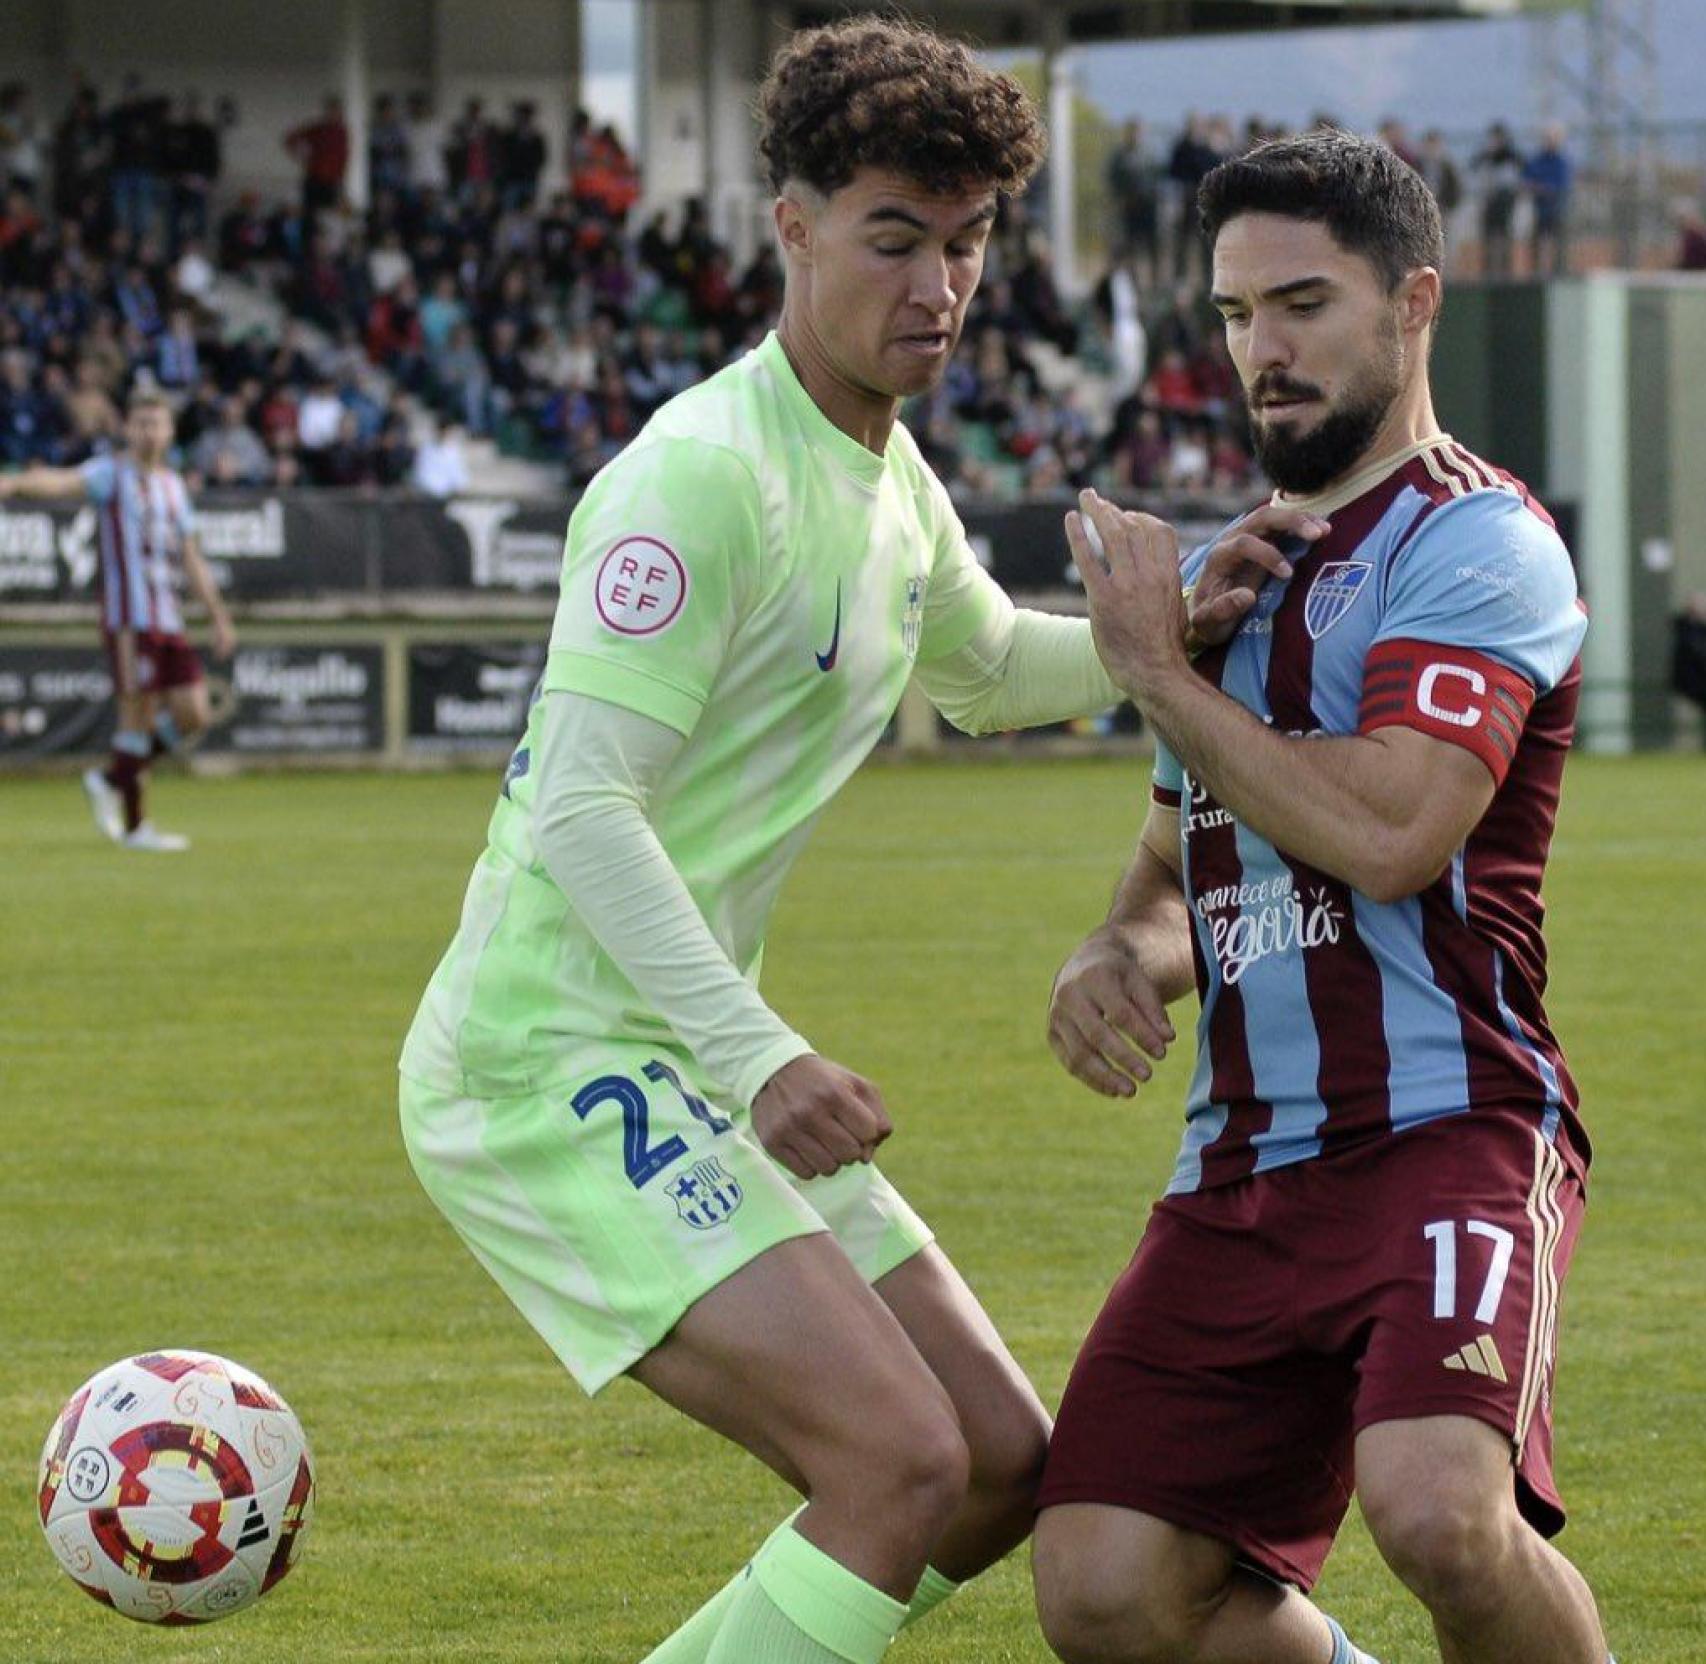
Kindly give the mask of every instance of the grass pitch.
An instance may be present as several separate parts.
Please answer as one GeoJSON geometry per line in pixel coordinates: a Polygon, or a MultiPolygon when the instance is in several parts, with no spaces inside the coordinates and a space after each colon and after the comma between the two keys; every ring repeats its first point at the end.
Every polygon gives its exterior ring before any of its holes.
{"type": "MultiPolygon", "coordinates": [[[[95,839],[74,781],[6,781],[0,827],[4,1282],[0,1302],[0,1655],[9,1664],[458,1660],[615,1664],[638,1658],[733,1569],[787,1506],[778,1483],[624,1383],[589,1405],[451,1235],[415,1185],[395,1131],[394,1056],[419,992],[450,932],[493,794],[485,777],[165,779],[158,817],[197,839],[186,859],[127,857],[95,839]],[[288,1396],[307,1426],[319,1466],[319,1512],[302,1565],[261,1607],[205,1631],[148,1631],[80,1596],[55,1567],[32,1513],[35,1457],[59,1403],[90,1372],[119,1356],[160,1345],[202,1346],[249,1363],[288,1396]]],[[[1171,1163],[1186,1067],[1182,1051],[1134,1105],[1097,1100],[1058,1071],[1041,1037],[1051,973],[1101,907],[1130,847],[1146,786],[1136,763],[996,762],[867,769],[827,819],[785,895],[771,939],[766,992],[822,1049],[880,1082],[899,1126],[883,1164],[935,1226],[1050,1401],[1171,1163]]],[[[1706,1478],[1702,1472],[1702,988],[1706,983],[1706,769],[1698,758],[1573,762],[1551,878],[1552,1014],[1573,1060],[1598,1148],[1587,1230],[1564,1305],[1558,1468],[1574,1520],[1562,1543],[1592,1578],[1623,1659],[1675,1664],[1706,1658],[1706,1478]]],[[[896,1661],[1044,1664],[1021,1553],[898,1644],[896,1661]]],[[[1387,1664],[1433,1659],[1427,1628],[1351,1521],[1320,1594],[1387,1664]]]]}

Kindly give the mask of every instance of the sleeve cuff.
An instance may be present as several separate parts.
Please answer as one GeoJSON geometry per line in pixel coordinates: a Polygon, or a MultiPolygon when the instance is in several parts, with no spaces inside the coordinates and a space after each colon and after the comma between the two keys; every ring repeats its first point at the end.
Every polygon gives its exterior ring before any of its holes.
{"type": "Polygon", "coordinates": [[[560,649],[549,652],[543,686],[546,692],[573,692],[600,699],[663,723],[686,738],[692,734],[704,706],[704,697],[643,670],[570,649],[560,649]]]}
{"type": "Polygon", "coordinates": [[[768,1046],[740,1070],[730,1087],[739,1102],[749,1109],[757,1096],[775,1073],[796,1058],[810,1054],[815,1049],[801,1036],[790,1031],[768,1046]]]}

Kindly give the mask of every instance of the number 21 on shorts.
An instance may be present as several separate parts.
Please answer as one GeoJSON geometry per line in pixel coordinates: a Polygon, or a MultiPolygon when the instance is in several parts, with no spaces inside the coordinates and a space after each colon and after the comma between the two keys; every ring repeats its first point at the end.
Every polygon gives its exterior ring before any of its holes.
{"type": "MultiPolygon", "coordinates": [[[[1442,1220],[1424,1225],[1422,1235],[1432,1243],[1434,1263],[1433,1317],[1444,1321],[1458,1316],[1458,1221],[1442,1220]]],[[[1470,1219],[1461,1224],[1466,1236],[1488,1238],[1493,1244],[1489,1266],[1474,1311],[1475,1320],[1483,1326],[1494,1323],[1510,1266],[1515,1240],[1513,1232],[1482,1220],[1470,1219]]]]}
{"type": "MultiPolygon", "coordinates": [[[[606,1075],[592,1081],[577,1092],[570,1103],[575,1115],[583,1120],[603,1103],[620,1105],[624,1120],[624,1162],[627,1176],[635,1189],[641,1189],[661,1172],[688,1153],[688,1145],[680,1135],[672,1135],[653,1145],[650,1138],[650,1107],[645,1089],[623,1075],[606,1075]]],[[[683,1101],[692,1118],[707,1127],[714,1136],[728,1131],[732,1123],[715,1113],[704,1100],[687,1090],[676,1071],[661,1061],[651,1061],[641,1071],[652,1084],[668,1084],[683,1101]]]]}

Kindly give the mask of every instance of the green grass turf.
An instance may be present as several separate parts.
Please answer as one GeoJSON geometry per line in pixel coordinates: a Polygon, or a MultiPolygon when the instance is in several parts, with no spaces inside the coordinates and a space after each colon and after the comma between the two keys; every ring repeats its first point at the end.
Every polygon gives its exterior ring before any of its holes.
{"type": "MultiPolygon", "coordinates": [[[[589,1405],[442,1224],[414,1183],[395,1133],[393,1058],[419,991],[450,930],[493,791],[484,777],[324,777],[162,781],[158,817],[197,839],[187,859],[126,857],[97,842],[73,781],[7,781],[0,816],[3,1287],[0,1300],[0,1659],[10,1664],[130,1664],[134,1661],[632,1660],[716,1586],[785,1507],[779,1484],[624,1383],[589,1405]],[[86,1601],[56,1569],[32,1513],[36,1453],[63,1396],[110,1359],[162,1344],[206,1347],[246,1361],[288,1395],[309,1429],[319,1466],[319,1512],[302,1566],[257,1609],[206,1631],[146,1631],[86,1601]]],[[[769,995],[825,1051],[881,1082],[899,1126],[884,1162],[966,1271],[1049,1401],[1171,1161],[1185,1067],[1176,1056],[1136,1106],[1098,1101],[1059,1073],[1041,1038],[1051,972],[1099,911],[1132,840],[1145,785],[1135,763],[994,762],[868,769],[827,819],[783,898],[769,953],[769,995]]],[[[1560,1473],[1575,1519],[1563,1542],[1593,1578],[1625,1664],[1706,1658],[1703,1611],[1701,986],[1706,982],[1706,768],[1697,757],[1573,763],[1552,876],[1553,1014],[1573,1058],[1599,1148],[1588,1228],[1566,1299],[1559,1412],[1560,1473]]],[[[1044,1661],[1020,1554],[897,1646],[898,1661],[1044,1661]]],[[[1321,1595],[1388,1664],[1433,1658],[1425,1626],[1352,1520],[1321,1595]]]]}

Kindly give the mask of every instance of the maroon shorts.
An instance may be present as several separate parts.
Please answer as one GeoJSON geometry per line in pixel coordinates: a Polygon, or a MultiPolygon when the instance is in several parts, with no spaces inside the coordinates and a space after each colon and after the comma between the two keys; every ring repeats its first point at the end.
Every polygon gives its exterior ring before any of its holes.
{"type": "Polygon", "coordinates": [[[150,694],[192,685],[203,680],[203,669],[195,649],[183,634],[145,631],[103,629],[103,638],[113,677],[115,693],[150,694]]]}
{"type": "Polygon", "coordinates": [[[1456,1115],[1357,1149],[1157,1203],[1132,1262],[1115,1284],[1076,1361],[1058,1417],[1038,1507],[1093,1502],[1131,1508],[1229,1543],[1252,1566],[1308,1590],[1318,1576],[1353,1493],[1355,1435],[1375,1422],[1459,1414],[1489,1423],[1512,1439],[1518,1506],[1548,1536],[1565,1518],[1551,1471],[1551,1389],[1561,1288],[1585,1205],[1579,1170],[1529,1126],[1491,1114],[1456,1115]]]}

